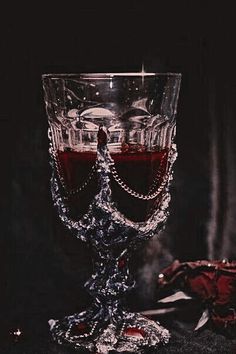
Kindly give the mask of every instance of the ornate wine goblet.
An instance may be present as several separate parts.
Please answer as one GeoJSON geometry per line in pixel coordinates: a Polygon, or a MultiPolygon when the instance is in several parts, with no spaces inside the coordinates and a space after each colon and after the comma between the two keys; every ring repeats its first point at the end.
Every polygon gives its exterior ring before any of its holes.
{"type": "Polygon", "coordinates": [[[168,207],[170,199],[169,187],[172,176],[172,167],[177,155],[175,142],[175,119],[181,75],[172,73],[161,74],[141,73],[79,74],[43,74],[43,85],[49,125],[50,154],[52,170],[51,187],[53,200],[61,220],[74,236],[88,243],[94,256],[94,273],[84,286],[94,298],[93,305],[84,312],[71,315],[59,320],[49,320],[52,337],[60,344],[67,344],[73,347],[99,353],[118,352],[138,352],[149,347],[155,347],[168,342],[170,335],[159,323],[146,318],[140,314],[130,312],[122,306],[122,296],[135,285],[129,273],[128,260],[132,250],[144,241],[159,233],[165,224],[168,214],[168,207]]]}

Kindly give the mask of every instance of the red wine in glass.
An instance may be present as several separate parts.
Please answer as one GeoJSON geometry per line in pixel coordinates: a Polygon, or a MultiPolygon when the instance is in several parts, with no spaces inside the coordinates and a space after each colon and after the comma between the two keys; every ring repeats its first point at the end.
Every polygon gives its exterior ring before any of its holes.
{"type": "MultiPolygon", "coordinates": [[[[92,177],[83,189],[79,191],[80,188],[85,182],[91,174],[92,169],[96,161],[96,153],[88,152],[64,151],[58,151],[58,161],[60,174],[64,181],[65,188],[68,192],[68,204],[71,211],[71,215],[75,217],[81,215],[85,214],[95,195],[98,191],[98,183],[95,169],[92,177]],[[77,191],[71,194],[70,191],[77,191]]],[[[130,189],[146,196],[150,190],[154,193],[161,184],[167,168],[168,150],[164,149],[160,151],[148,152],[124,152],[111,154],[115,168],[120,180],[124,182],[130,189]]],[[[147,219],[150,213],[158,202],[162,195],[160,195],[150,200],[144,200],[133,196],[123,188],[111,177],[112,199],[116,205],[117,209],[129,219],[133,221],[143,221],[147,219]]]]}

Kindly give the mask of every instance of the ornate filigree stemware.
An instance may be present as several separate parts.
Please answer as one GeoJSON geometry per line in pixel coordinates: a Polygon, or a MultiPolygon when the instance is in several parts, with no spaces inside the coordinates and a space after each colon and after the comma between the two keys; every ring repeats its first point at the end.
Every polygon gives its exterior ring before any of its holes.
{"type": "Polygon", "coordinates": [[[129,273],[128,260],[132,250],[145,240],[149,239],[160,232],[166,222],[170,198],[169,187],[172,176],[172,167],[177,155],[174,141],[175,133],[175,116],[181,77],[180,74],[129,73],[123,74],[81,74],[43,75],[43,82],[46,106],[49,122],[50,153],[52,170],[51,187],[53,200],[61,220],[74,236],[88,243],[94,255],[94,273],[84,286],[94,298],[94,304],[84,312],[68,316],[61,320],[49,320],[53,338],[59,343],[99,353],[107,353],[113,350],[120,352],[138,352],[147,347],[155,347],[168,342],[170,335],[159,323],[146,318],[137,313],[132,313],[122,307],[122,296],[135,285],[129,273]]]}

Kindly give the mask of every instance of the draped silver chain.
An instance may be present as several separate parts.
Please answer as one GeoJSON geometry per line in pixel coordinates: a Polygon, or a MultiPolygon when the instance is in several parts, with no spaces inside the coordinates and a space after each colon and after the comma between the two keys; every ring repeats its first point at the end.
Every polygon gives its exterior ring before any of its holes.
{"type": "Polygon", "coordinates": [[[162,173],[161,172],[163,165],[164,159],[167,155],[165,153],[162,157],[158,171],[156,177],[153,182],[152,186],[149,188],[149,192],[146,195],[138,192],[132,189],[120,178],[118,173],[114,165],[113,165],[111,169],[111,173],[114,179],[121,188],[129,194],[136,198],[143,200],[151,200],[156,198],[163,190],[163,189],[167,182],[169,177],[167,173],[166,174],[157,190],[153,192],[157,185],[160,181],[162,173]]]}

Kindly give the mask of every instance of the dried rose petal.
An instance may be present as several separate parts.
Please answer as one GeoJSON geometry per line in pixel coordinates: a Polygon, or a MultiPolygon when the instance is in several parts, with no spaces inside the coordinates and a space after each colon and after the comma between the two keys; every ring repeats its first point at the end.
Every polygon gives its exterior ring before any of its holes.
{"type": "Polygon", "coordinates": [[[189,262],[181,263],[177,260],[168,267],[161,271],[161,276],[157,280],[160,289],[171,288],[175,291],[180,290],[195,296],[202,301],[203,307],[207,306],[209,309],[210,317],[214,325],[218,327],[236,326],[236,261],[230,262],[224,260],[222,261],[217,260],[213,261],[204,260],[193,262],[189,262]]]}

